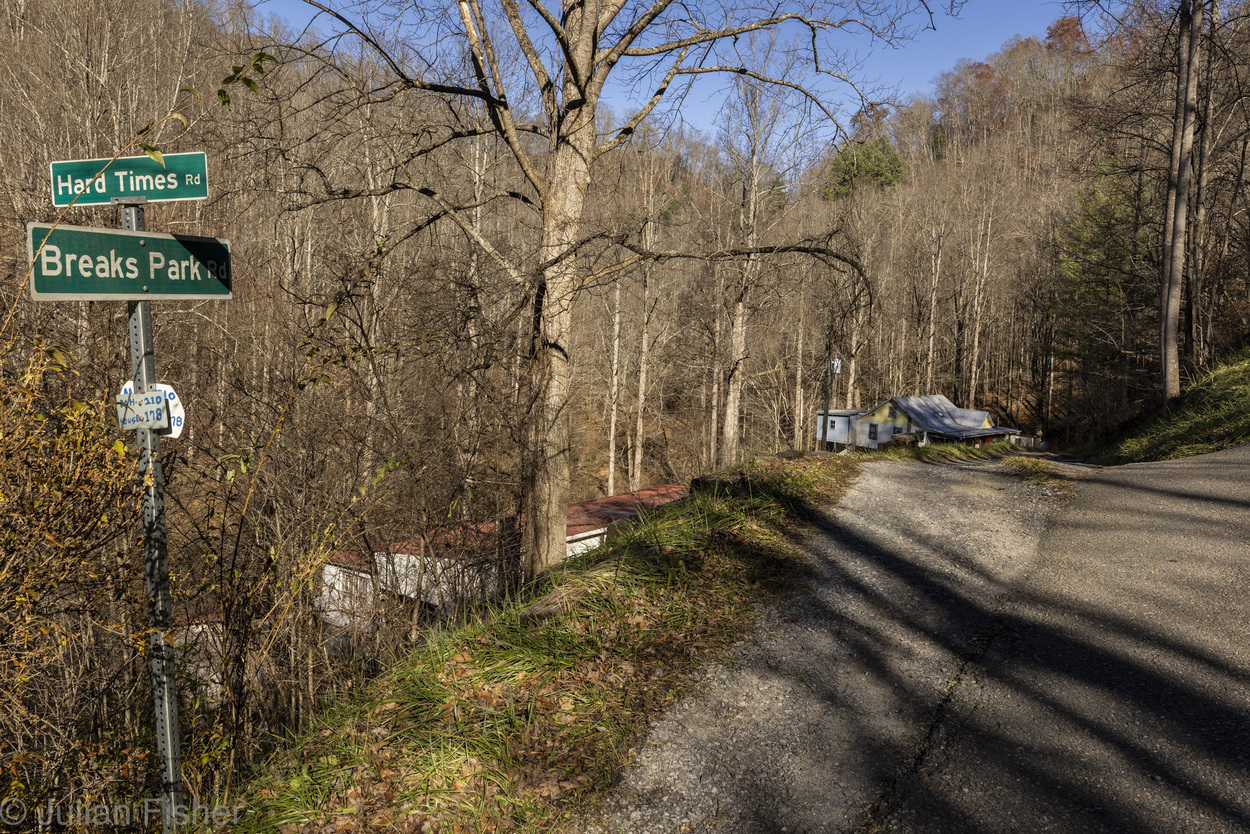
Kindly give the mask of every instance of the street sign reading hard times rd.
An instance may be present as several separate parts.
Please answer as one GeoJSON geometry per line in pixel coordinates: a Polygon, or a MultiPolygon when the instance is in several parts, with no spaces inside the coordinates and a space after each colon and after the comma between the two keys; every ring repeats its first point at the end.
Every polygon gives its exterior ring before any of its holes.
{"type": "Polygon", "coordinates": [[[52,203],[57,207],[108,204],[113,201],[140,198],[149,202],[207,199],[207,154],[196,152],[163,155],[163,165],[149,156],[124,157],[113,160],[108,158],[51,162],[52,203]]]}
{"type": "Polygon", "coordinates": [[[228,299],[232,297],[229,242],[219,239],[138,231],[124,231],[30,223],[28,228],[28,257],[31,262],[31,296],[36,301],[191,299],[228,299]]]}

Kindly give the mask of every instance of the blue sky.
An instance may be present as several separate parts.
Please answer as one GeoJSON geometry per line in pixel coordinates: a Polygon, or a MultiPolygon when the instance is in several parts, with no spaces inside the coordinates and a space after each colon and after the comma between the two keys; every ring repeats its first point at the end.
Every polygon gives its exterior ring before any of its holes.
{"type": "Polygon", "coordinates": [[[1017,35],[1044,38],[1049,25],[1064,14],[1063,3],[1052,0],[967,0],[958,19],[935,16],[936,30],[924,31],[914,40],[895,50],[880,50],[869,59],[868,72],[885,83],[898,84],[903,95],[929,92],[933,80],[941,73],[952,68],[959,59],[980,60],[999,50],[1003,44],[1017,35]]]}
{"type": "MultiPolygon", "coordinates": [[[[863,74],[865,80],[875,80],[888,87],[898,86],[902,99],[911,94],[930,92],[933,80],[941,73],[952,68],[959,59],[980,60],[998,50],[1015,35],[1044,37],[1049,24],[1064,14],[1062,0],[967,0],[958,19],[935,14],[936,30],[927,30],[897,49],[877,49],[865,59],[863,74]]],[[[689,124],[710,132],[719,105],[715,82],[698,88],[688,100],[682,114],[689,124]]],[[[257,4],[262,14],[278,14],[295,25],[307,20],[309,8],[297,0],[265,0],[257,4]]],[[[619,111],[629,110],[641,104],[641,91],[632,97],[617,89],[609,92],[609,104],[619,111]]],[[[944,0],[931,0],[930,5],[937,8],[944,0]]],[[[868,43],[855,47],[866,52],[868,43]]]]}
{"type": "MultiPolygon", "coordinates": [[[[934,80],[942,73],[953,68],[959,59],[980,60],[1000,50],[1005,43],[1018,35],[1045,38],[1048,26],[1065,13],[1062,0],[966,0],[958,19],[934,13],[935,29],[926,30],[897,48],[877,48],[871,51],[867,42],[853,45],[864,59],[860,80],[898,89],[899,98],[931,92],[934,80]]],[[[721,105],[717,82],[708,80],[686,99],[682,115],[687,124],[709,133],[714,133],[714,122],[721,105]]],[[[623,109],[633,109],[616,94],[610,103],[623,109]]],[[[632,107],[639,106],[643,97],[640,93],[633,96],[632,107]]],[[[944,0],[929,0],[935,12],[944,0]]]]}

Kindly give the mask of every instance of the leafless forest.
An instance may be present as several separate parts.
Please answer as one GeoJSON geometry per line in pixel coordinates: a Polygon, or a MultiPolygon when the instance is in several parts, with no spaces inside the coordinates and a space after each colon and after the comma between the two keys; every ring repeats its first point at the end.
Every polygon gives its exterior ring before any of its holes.
{"type": "MultiPolygon", "coordinates": [[[[421,612],[381,598],[365,628],[329,636],[318,609],[321,570],[333,555],[455,524],[526,517],[518,572],[531,574],[562,557],[567,503],[691,477],[790,448],[809,448],[831,358],[842,362],[829,397],[833,407],[868,407],[891,395],[939,393],[1064,447],[1089,442],[1166,399],[1248,333],[1250,233],[1244,184],[1250,135],[1250,8],[1240,0],[1135,0],[1076,3],[1043,40],[1023,38],[945,71],[930,94],[899,101],[861,85],[836,51],[897,41],[943,16],[917,2],[863,4],[807,3],[779,16],[729,2],[693,21],[686,6],[619,3],[332,4],[303,32],[242,5],[166,0],[0,0],[0,260],[4,322],[0,580],[0,759],[13,796],[151,795],[151,695],[143,651],[146,613],[133,440],[124,447],[111,400],[130,374],[123,302],[33,303],[25,292],[25,223],[52,221],[49,161],[141,153],[133,142],[209,154],[210,200],[149,207],[148,229],[223,237],[233,242],[234,300],[154,304],[157,375],[186,402],[189,428],[165,449],[187,786],[194,796],[219,793],[279,735],[393,656],[422,628],[421,612]],[[698,130],[680,119],[685,96],[725,93],[715,123],[698,130]],[[604,91],[609,74],[645,102],[631,111],[604,91]]],[[[117,227],[116,209],[76,208],[62,218],[70,225],[117,227]]]]}

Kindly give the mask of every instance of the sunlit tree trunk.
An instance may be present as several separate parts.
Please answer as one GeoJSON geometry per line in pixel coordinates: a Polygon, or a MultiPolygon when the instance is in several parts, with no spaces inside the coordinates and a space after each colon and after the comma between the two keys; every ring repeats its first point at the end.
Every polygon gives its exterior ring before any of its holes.
{"type": "Polygon", "coordinates": [[[938,229],[931,229],[930,234],[930,288],[929,297],[928,338],[925,366],[925,381],[924,394],[934,394],[934,376],[936,356],[936,337],[938,294],[943,254],[944,235],[938,229]]]}
{"type": "Polygon", "coordinates": [[[1178,17],[1176,105],[1168,186],[1167,212],[1165,223],[1161,292],[1160,339],[1163,401],[1169,408],[1180,395],[1179,320],[1184,277],[1189,200],[1192,177],[1191,159],[1197,103],[1197,66],[1203,10],[1201,2],[1195,11],[1193,0],[1181,0],[1178,17]]]}
{"type": "Polygon", "coordinates": [[[613,283],[611,357],[610,368],[609,401],[608,462],[607,495],[615,495],[615,483],[617,448],[616,432],[619,403],[620,374],[621,292],[620,280],[613,283]]]}
{"type": "Polygon", "coordinates": [[[992,209],[987,207],[984,212],[978,225],[978,243],[974,250],[974,281],[972,305],[971,338],[969,377],[967,397],[967,407],[976,409],[981,340],[981,334],[986,280],[989,267],[992,227],[992,209]]]}
{"type": "Polygon", "coordinates": [[[802,290],[804,285],[800,280],[799,289],[796,295],[798,311],[798,317],[795,344],[795,369],[793,414],[794,412],[793,439],[793,448],[800,451],[804,449],[804,426],[806,421],[803,382],[803,369],[805,360],[803,350],[805,300],[802,290]]]}
{"type": "Polygon", "coordinates": [[[1210,23],[1207,31],[1208,47],[1205,58],[1202,129],[1197,156],[1197,175],[1195,187],[1193,228],[1190,236],[1189,277],[1186,283],[1187,336],[1186,354],[1191,366],[1201,367],[1208,359],[1205,314],[1205,285],[1208,272],[1206,237],[1208,192],[1212,151],[1216,129],[1214,122],[1215,77],[1217,50],[1215,42],[1221,17],[1220,0],[1211,0],[1210,23]]]}

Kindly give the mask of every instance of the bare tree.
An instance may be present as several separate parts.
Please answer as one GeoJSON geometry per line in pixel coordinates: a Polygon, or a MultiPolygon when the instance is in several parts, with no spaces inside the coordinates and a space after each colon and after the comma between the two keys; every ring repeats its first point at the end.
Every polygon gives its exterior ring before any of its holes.
{"type": "Polygon", "coordinates": [[[779,223],[788,206],[787,187],[792,184],[806,159],[804,151],[810,149],[806,101],[789,80],[801,71],[793,56],[778,41],[775,33],[753,34],[743,39],[741,62],[751,71],[735,79],[722,122],[722,145],[733,179],[732,191],[725,198],[738,207],[735,228],[741,245],[748,253],[738,264],[738,275],[730,294],[730,347],[720,462],[723,467],[738,462],[743,391],[747,377],[748,329],[763,264],[757,252],[768,233],[779,223]],[[781,87],[760,80],[763,76],[782,80],[781,87]]]}
{"type": "MultiPolygon", "coordinates": [[[[1112,35],[1135,31],[1152,11],[1162,11],[1170,18],[1164,28],[1173,51],[1170,141],[1168,148],[1161,248],[1159,310],[1160,392],[1164,406],[1170,407],[1180,394],[1181,376],[1180,322],[1185,293],[1186,257],[1191,247],[1193,220],[1190,215],[1194,177],[1195,136],[1199,119],[1198,106],[1200,77],[1203,73],[1201,50],[1209,20],[1211,30],[1218,28],[1221,14],[1219,0],[1177,0],[1160,8],[1132,0],[1086,0],[1083,5],[1103,11],[1110,21],[1112,35]]],[[[1144,64],[1146,55],[1140,55],[1137,63],[1144,64]]],[[[1200,184],[1199,193],[1201,198],[1204,184],[1200,184]]],[[[1205,224],[1205,217],[1200,214],[1200,222],[1205,224]]]]}
{"type": "MultiPolygon", "coordinates": [[[[458,200],[428,183],[411,182],[399,168],[385,188],[415,190],[431,202],[437,212],[458,225],[511,276],[531,316],[524,485],[526,572],[531,575],[563,559],[569,484],[570,336],[575,298],[593,277],[579,268],[578,254],[602,234],[587,234],[582,221],[595,161],[627,140],[673,91],[683,91],[698,76],[728,73],[799,93],[814,103],[820,99],[820,84],[848,77],[849,69],[827,48],[833,36],[858,32],[889,42],[908,36],[910,27],[932,22],[926,0],[902,0],[886,5],[807,0],[773,12],[737,2],[693,9],[668,0],[634,3],[617,0],[587,3],[563,0],[557,15],[543,3],[502,0],[497,7],[478,0],[460,0],[455,5],[377,4],[355,17],[316,0],[305,0],[328,16],[342,34],[366,43],[389,69],[391,78],[368,94],[391,99],[414,93],[480,101],[486,109],[492,130],[509,147],[525,180],[525,188],[483,197],[487,202],[511,196],[533,208],[538,240],[533,250],[520,257],[507,254],[470,223],[471,202],[458,200]],[[744,34],[783,30],[804,33],[810,71],[805,79],[780,79],[743,65],[732,46],[744,34]],[[653,85],[653,92],[637,112],[602,136],[596,122],[608,79],[632,74],[633,82],[653,85]],[[420,31],[420,40],[402,41],[402,32],[420,31]],[[469,75],[456,73],[466,55],[469,75]],[[513,57],[519,58],[523,71],[514,71],[513,57]]],[[[658,255],[637,245],[615,269],[658,255]]],[[[478,130],[454,130],[441,141],[454,141],[478,130]]],[[[738,255],[754,254],[747,245],[738,255]]]]}

